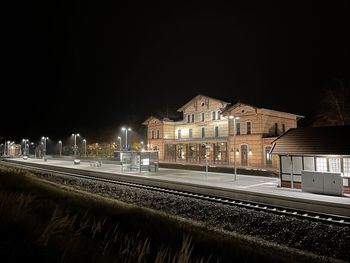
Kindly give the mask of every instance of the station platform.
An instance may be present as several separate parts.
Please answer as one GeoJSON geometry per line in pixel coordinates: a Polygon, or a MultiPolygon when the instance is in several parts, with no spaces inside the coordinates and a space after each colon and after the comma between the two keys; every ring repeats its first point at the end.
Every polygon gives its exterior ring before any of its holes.
{"type": "Polygon", "coordinates": [[[53,160],[49,159],[45,161],[42,159],[30,159],[24,160],[21,158],[13,158],[13,160],[19,161],[25,163],[32,163],[62,167],[84,170],[101,172],[111,174],[116,174],[166,181],[174,183],[178,183],[204,186],[223,189],[230,191],[250,192],[259,193],[263,195],[267,195],[278,198],[285,197],[295,201],[300,200],[308,200],[311,202],[318,202],[324,204],[329,204],[330,207],[339,205],[343,206],[349,206],[349,214],[350,212],[350,195],[346,194],[342,196],[335,196],[316,194],[304,192],[300,189],[280,188],[280,178],[237,174],[236,179],[234,174],[208,172],[208,174],[204,173],[206,172],[174,169],[162,168],[155,172],[122,171],[122,166],[115,164],[102,164],[101,167],[91,166],[89,161],[81,161],[80,165],[75,165],[72,160],[53,160]]]}

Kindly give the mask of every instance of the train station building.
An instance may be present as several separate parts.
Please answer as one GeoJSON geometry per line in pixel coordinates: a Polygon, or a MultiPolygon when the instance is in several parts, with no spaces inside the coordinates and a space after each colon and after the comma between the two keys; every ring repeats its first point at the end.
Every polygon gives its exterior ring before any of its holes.
{"type": "Polygon", "coordinates": [[[270,154],[271,146],[271,142],[284,132],[291,128],[296,128],[298,120],[304,116],[268,109],[262,108],[252,105],[239,102],[235,104],[199,94],[177,110],[182,114],[182,120],[172,120],[168,118],[162,118],[158,116],[150,116],[143,124],[147,126],[147,145],[149,150],[155,150],[159,151],[159,160],[162,162],[192,164],[205,164],[205,156],[207,151],[209,165],[226,165],[230,166],[235,164],[239,167],[262,167],[275,169],[279,167],[278,157],[270,154]],[[206,148],[201,146],[204,144],[210,146],[206,148]]]}

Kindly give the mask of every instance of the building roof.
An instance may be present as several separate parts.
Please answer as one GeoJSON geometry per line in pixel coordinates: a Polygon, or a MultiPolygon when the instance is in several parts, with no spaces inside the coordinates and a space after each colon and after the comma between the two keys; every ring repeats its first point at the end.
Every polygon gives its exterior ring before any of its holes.
{"type": "Polygon", "coordinates": [[[281,135],[273,141],[273,147],[271,151],[274,154],[283,154],[294,155],[298,154],[311,155],[350,155],[350,126],[328,126],[326,127],[311,127],[290,129],[285,133],[281,135]]]}
{"type": "Polygon", "coordinates": [[[238,101],[240,102],[238,102],[231,106],[226,107],[226,108],[222,113],[224,116],[229,115],[232,110],[238,107],[247,106],[251,107],[252,108],[256,111],[260,110],[266,113],[269,112],[273,114],[279,114],[277,113],[288,114],[294,116],[298,119],[304,118],[304,116],[291,113],[289,113],[281,111],[273,110],[256,106],[251,104],[245,103],[238,101]]]}
{"type": "Polygon", "coordinates": [[[204,95],[200,94],[199,94],[193,98],[177,110],[178,112],[182,112],[183,111],[196,99],[200,97],[204,97],[208,99],[213,100],[226,105],[231,103],[227,102],[214,98],[204,95]]]}

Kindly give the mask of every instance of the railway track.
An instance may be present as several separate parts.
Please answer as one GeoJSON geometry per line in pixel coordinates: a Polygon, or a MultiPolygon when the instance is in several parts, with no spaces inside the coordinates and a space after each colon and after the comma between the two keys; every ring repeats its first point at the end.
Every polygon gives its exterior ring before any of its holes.
{"type": "Polygon", "coordinates": [[[158,192],[166,193],[174,195],[209,201],[230,206],[235,206],[253,210],[277,214],[278,215],[289,216],[301,219],[345,226],[350,226],[350,217],[304,210],[300,209],[291,209],[290,207],[286,207],[273,205],[233,198],[228,198],[211,194],[200,193],[192,191],[187,191],[177,190],[166,187],[161,187],[137,182],[133,182],[133,178],[130,176],[126,179],[125,175],[122,179],[110,178],[112,177],[101,176],[101,173],[94,173],[84,174],[85,170],[64,171],[61,167],[55,167],[47,168],[47,164],[45,167],[38,167],[38,165],[31,165],[10,161],[0,161],[0,164],[17,168],[28,170],[35,172],[56,175],[71,178],[86,179],[101,182],[110,183],[158,192]]]}

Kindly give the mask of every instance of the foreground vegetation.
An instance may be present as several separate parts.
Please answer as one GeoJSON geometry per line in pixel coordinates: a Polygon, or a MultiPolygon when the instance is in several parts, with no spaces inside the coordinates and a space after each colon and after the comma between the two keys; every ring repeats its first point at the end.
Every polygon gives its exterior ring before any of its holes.
{"type": "Polygon", "coordinates": [[[201,262],[232,262],[236,261],[255,262],[269,261],[270,262],[317,261],[321,259],[287,251],[282,248],[270,246],[251,240],[207,229],[203,226],[178,218],[174,218],[158,212],[122,203],[94,195],[90,195],[61,186],[43,181],[28,173],[0,168],[0,257],[2,262],[34,261],[39,262],[201,262]]]}

